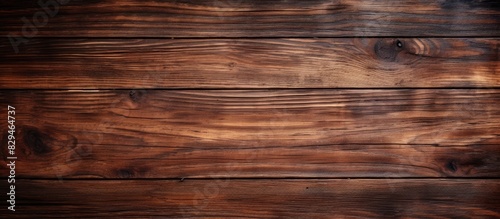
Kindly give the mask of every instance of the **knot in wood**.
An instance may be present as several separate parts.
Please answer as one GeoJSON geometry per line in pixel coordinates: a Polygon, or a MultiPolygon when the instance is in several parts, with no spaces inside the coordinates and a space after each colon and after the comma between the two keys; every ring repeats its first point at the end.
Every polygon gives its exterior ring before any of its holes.
{"type": "Polygon", "coordinates": [[[374,47],[374,51],[378,58],[388,62],[395,62],[397,59],[398,53],[403,50],[404,45],[402,41],[398,40],[393,40],[381,39],[376,43],[374,47]]]}
{"type": "Polygon", "coordinates": [[[51,152],[52,150],[49,145],[46,144],[45,141],[49,137],[39,131],[38,129],[29,127],[25,127],[23,131],[23,136],[24,142],[27,148],[36,155],[42,155],[51,152]]]}

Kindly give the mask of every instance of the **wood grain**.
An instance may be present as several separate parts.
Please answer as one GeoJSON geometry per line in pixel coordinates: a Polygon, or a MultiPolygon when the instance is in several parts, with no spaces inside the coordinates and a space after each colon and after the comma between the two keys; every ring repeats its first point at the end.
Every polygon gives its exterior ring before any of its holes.
{"type": "Polygon", "coordinates": [[[500,36],[500,3],[494,0],[466,1],[440,0],[442,1],[424,0],[390,1],[366,0],[316,0],[312,1],[248,0],[203,0],[199,1],[185,0],[180,1],[128,0],[124,1],[110,0],[60,0],[58,13],[48,12],[47,20],[43,21],[43,15],[37,15],[38,21],[33,21],[34,14],[45,11],[36,1],[26,0],[0,2],[0,11],[2,23],[0,30],[1,35],[68,37],[295,37],[398,36],[500,36]],[[39,23],[33,31],[25,23],[39,23]],[[22,33],[24,25],[26,30],[22,33]],[[23,16],[27,21],[23,22],[23,16]]]}
{"type": "MultiPolygon", "coordinates": [[[[340,179],[336,180],[197,180],[174,181],[158,180],[95,181],[64,181],[22,180],[15,184],[18,189],[16,218],[98,218],[109,217],[132,218],[178,218],[182,217],[227,218],[338,218],[350,217],[375,218],[460,218],[465,216],[475,218],[500,218],[500,183],[495,180],[405,180],[399,179],[385,180],[340,179]]],[[[7,217],[6,209],[1,209],[0,215],[7,217]]],[[[2,180],[0,184],[4,188],[6,183],[2,180]]]]}
{"type": "Polygon", "coordinates": [[[176,40],[156,39],[39,39],[33,40],[18,54],[14,53],[9,45],[0,45],[0,89],[64,89],[163,88],[368,88],[394,87],[421,88],[435,88],[458,87],[468,88],[483,87],[500,87],[500,71],[499,39],[431,38],[371,38],[351,39],[342,38],[336,39],[199,39],[176,40]]]}
{"type": "MultiPolygon", "coordinates": [[[[0,107],[0,119],[9,104],[16,107],[16,212],[8,212],[5,200],[0,211],[0,218],[367,218],[500,218],[500,2],[495,0],[418,0],[396,1],[364,0],[174,0],[19,0],[0,2],[0,107]]],[[[7,147],[1,146],[0,153],[0,188],[9,193],[7,147]]],[[[0,142],[7,142],[7,122],[0,120],[0,142]]]]}
{"type": "MultiPolygon", "coordinates": [[[[18,175],[24,177],[49,178],[160,178],[193,177],[197,178],[218,177],[421,177],[499,177],[500,137],[500,89],[479,89],[359,90],[292,90],[134,90],[100,91],[96,90],[78,91],[3,91],[0,100],[3,105],[10,104],[18,108],[16,119],[18,156],[20,160],[18,175]]],[[[2,164],[2,175],[7,175],[7,168],[2,164]]],[[[1,133],[7,133],[6,124],[1,126],[1,133]]]]}

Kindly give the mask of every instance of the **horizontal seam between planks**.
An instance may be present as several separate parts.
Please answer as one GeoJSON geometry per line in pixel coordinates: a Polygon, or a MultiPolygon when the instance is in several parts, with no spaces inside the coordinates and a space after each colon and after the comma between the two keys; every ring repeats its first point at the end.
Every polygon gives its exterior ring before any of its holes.
{"type": "Polygon", "coordinates": [[[109,37],[103,36],[46,36],[35,36],[29,40],[36,39],[95,39],[175,39],[188,39],[199,40],[204,39],[208,40],[225,39],[339,39],[346,38],[344,39],[361,38],[424,38],[499,38],[500,35],[482,36],[483,35],[475,36],[466,36],[468,35],[460,36],[434,35],[418,36],[406,36],[389,35],[385,36],[272,36],[250,37],[185,37],[167,36],[163,37],[155,36],[110,36],[109,37]]]}
{"type": "Polygon", "coordinates": [[[281,87],[253,87],[217,88],[204,87],[198,88],[187,88],[182,87],[176,88],[138,88],[134,87],[124,88],[104,88],[100,89],[92,88],[86,89],[88,88],[31,88],[27,89],[23,88],[0,88],[0,91],[81,91],[112,91],[135,90],[159,90],[172,91],[179,90],[188,91],[207,90],[211,90],[240,91],[251,90],[258,91],[256,90],[266,91],[307,90],[500,90],[500,85],[497,87],[348,87],[334,88],[312,87],[283,88],[281,87]]]}
{"type": "Polygon", "coordinates": [[[22,180],[34,180],[57,181],[176,181],[183,182],[189,180],[203,181],[224,180],[239,180],[243,181],[258,180],[386,180],[390,179],[397,180],[495,180],[495,181],[500,179],[500,175],[499,177],[222,177],[190,178],[173,178],[169,177],[165,178],[157,178],[159,177],[151,178],[66,178],[62,179],[56,178],[32,178],[16,177],[17,179],[22,180]]]}

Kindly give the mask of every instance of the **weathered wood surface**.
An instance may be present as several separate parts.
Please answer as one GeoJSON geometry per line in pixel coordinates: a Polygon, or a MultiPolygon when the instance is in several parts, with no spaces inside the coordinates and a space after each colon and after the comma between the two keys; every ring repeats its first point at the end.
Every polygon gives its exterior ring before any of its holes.
{"type": "Polygon", "coordinates": [[[405,87],[409,88],[482,87],[500,87],[500,68],[499,39],[431,38],[367,38],[357,39],[338,38],[332,39],[197,39],[178,40],[158,39],[33,39],[17,55],[8,44],[0,45],[0,89],[72,89],[147,88],[352,88],[405,87]]]}
{"type": "MultiPolygon", "coordinates": [[[[0,2],[0,90],[0,118],[8,104],[16,107],[16,213],[8,212],[5,200],[0,211],[0,218],[238,218],[500,218],[500,2],[492,0],[410,0],[406,1],[342,0],[281,1],[277,0],[122,0],[20,0],[0,2]],[[44,7],[47,2],[57,4],[44,7]]],[[[7,194],[7,147],[0,148],[0,189],[7,194]]],[[[7,142],[7,122],[0,119],[0,142],[7,142]]]]}
{"type": "Polygon", "coordinates": [[[178,1],[128,0],[124,1],[112,0],[59,0],[58,9],[56,14],[52,6],[46,13],[37,1],[28,0],[0,1],[0,12],[2,23],[0,30],[1,35],[68,37],[288,37],[401,36],[500,36],[500,2],[493,0],[460,1],[448,0],[435,1],[431,0],[387,1],[371,0],[316,0],[312,1],[248,0],[203,0],[199,1],[187,0],[178,1]],[[30,30],[29,23],[35,27],[30,30]],[[37,17],[38,21],[33,21],[33,17],[37,17]],[[37,12],[43,12],[39,15],[35,16],[37,12]],[[44,13],[48,19],[44,21],[44,13]],[[23,26],[27,27],[23,34],[23,26]]]}
{"type": "MultiPolygon", "coordinates": [[[[73,148],[59,148],[44,155],[20,154],[22,158],[18,163],[17,176],[21,178],[50,178],[54,179],[85,178],[121,179],[126,178],[144,179],[149,178],[203,178],[207,179],[223,177],[254,178],[266,178],[270,179],[285,178],[365,177],[375,178],[428,177],[465,177],[469,178],[488,177],[500,177],[500,150],[498,146],[487,145],[462,147],[419,145],[336,145],[284,147],[247,147],[243,148],[227,146],[210,149],[194,146],[189,149],[180,149],[173,147],[152,147],[137,145],[129,146],[115,145],[97,145],[81,144],[73,148]]],[[[7,177],[9,173],[2,160],[1,175],[7,177]]]]}
{"type": "MultiPolygon", "coordinates": [[[[380,179],[376,180],[364,179],[306,180],[246,180],[224,179],[219,181],[213,180],[186,180],[182,181],[162,180],[79,181],[67,181],[21,180],[17,183],[19,212],[16,212],[16,218],[102,218],[110,216],[124,218],[178,218],[185,217],[232,218],[342,218],[346,217],[379,218],[500,218],[500,183],[496,180],[430,180],[380,179]]],[[[4,218],[10,218],[13,214],[6,214],[6,209],[0,209],[0,215],[4,218]]],[[[2,180],[0,184],[4,188],[6,183],[2,180]]]]}
{"type": "MultiPolygon", "coordinates": [[[[2,91],[0,103],[14,105],[17,109],[16,121],[19,164],[18,175],[24,177],[49,178],[94,177],[115,178],[236,177],[376,177],[499,177],[500,148],[500,89],[465,89],[371,90],[292,90],[188,90],[46,91],[2,91]],[[227,166],[236,167],[228,171],[227,166]]],[[[7,133],[7,124],[0,127],[1,133],[7,133]]],[[[7,175],[6,165],[2,165],[2,175],[7,175]]]]}

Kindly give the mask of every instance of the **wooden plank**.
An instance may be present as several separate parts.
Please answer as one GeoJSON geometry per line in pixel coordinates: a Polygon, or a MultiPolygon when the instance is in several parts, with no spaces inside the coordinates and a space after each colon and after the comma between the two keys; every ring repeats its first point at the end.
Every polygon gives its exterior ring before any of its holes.
{"type": "MultiPolygon", "coordinates": [[[[475,218],[500,218],[500,183],[496,180],[408,180],[401,179],[385,180],[342,179],[324,180],[229,180],[200,180],[170,181],[163,180],[89,181],[61,181],[23,180],[16,183],[16,218],[101,218],[105,217],[136,218],[194,217],[213,218],[229,217],[256,218],[342,218],[347,217],[382,218],[460,218],[465,216],[475,218]]],[[[13,216],[3,208],[0,213],[5,219],[13,216]]],[[[4,189],[6,184],[3,179],[0,183],[4,189]]]]}
{"type": "Polygon", "coordinates": [[[500,70],[499,39],[411,38],[398,39],[386,38],[371,38],[341,39],[194,39],[178,40],[154,39],[43,39],[33,40],[17,55],[8,44],[0,45],[0,89],[65,89],[148,88],[356,88],[405,87],[409,88],[480,87],[500,87],[499,68],[500,70]]]}
{"type": "MultiPolygon", "coordinates": [[[[417,0],[399,1],[355,0],[331,0],[297,1],[265,0],[260,1],[250,0],[206,0],[196,1],[186,0],[180,1],[128,0],[124,1],[110,0],[103,1],[71,0],[58,0],[56,12],[53,6],[47,8],[39,5],[38,1],[20,0],[16,1],[0,1],[1,24],[0,34],[24,36],[26,40],[31,36],[83,37],[331,37],[360,36],[500,36],[500,3],[494,0],[478,1],[450,1],[417,0]],[[39,19],[34,21],[34,17],[39,19]]],[[[49,0],[41,2],[56,2],[49,0]]]]}
{"type": "MultiPolygon", "coordinates": [[[[465,89],[371,90],[294,90],[189,90],[43,91],[1,91],[0,104],[16,106],[17,150],[20,161],[18,175],[24,177],[51,178],[86,178],[90,177],[123,178],[228,177],[440,177],[444,176],[473,177],[499,177],[500,147],[500,89],[465,89]]],[[[7,142],[7,123],[0,126],[2,142],[7,142]]],[[[7,175],[6,164],[1,164],[2,176],[7,175]]],[[[4,158],[8,154],[3,147],[4,158]]]]}
{"type": "MultiPolygon", "coordinates": [[[[119,142],[115,145],[97,145],[81,144],[74,148],[61,149],[46,155],[24,155],[18,163],[17,177],[26,178],[62,179],[77,178],[178,178],[212,178],[216,177],[261,178],[309,178],[342,177],[398,178],[405,177],[465,177],[469,178],[486,177],[500,177],[500,149],[498,145],[494,146],[488,145],[462,147],[419,145],[332,145],[287,147],[283,146],[271,147],[234,147],[228,146],[212,149],[197,147],[190,149],[178,149],[171,147],[123,146],[119,142]]],[[[9,174],[8,161],[1,161],[1,175],[6,178],[9,174]]]]}

